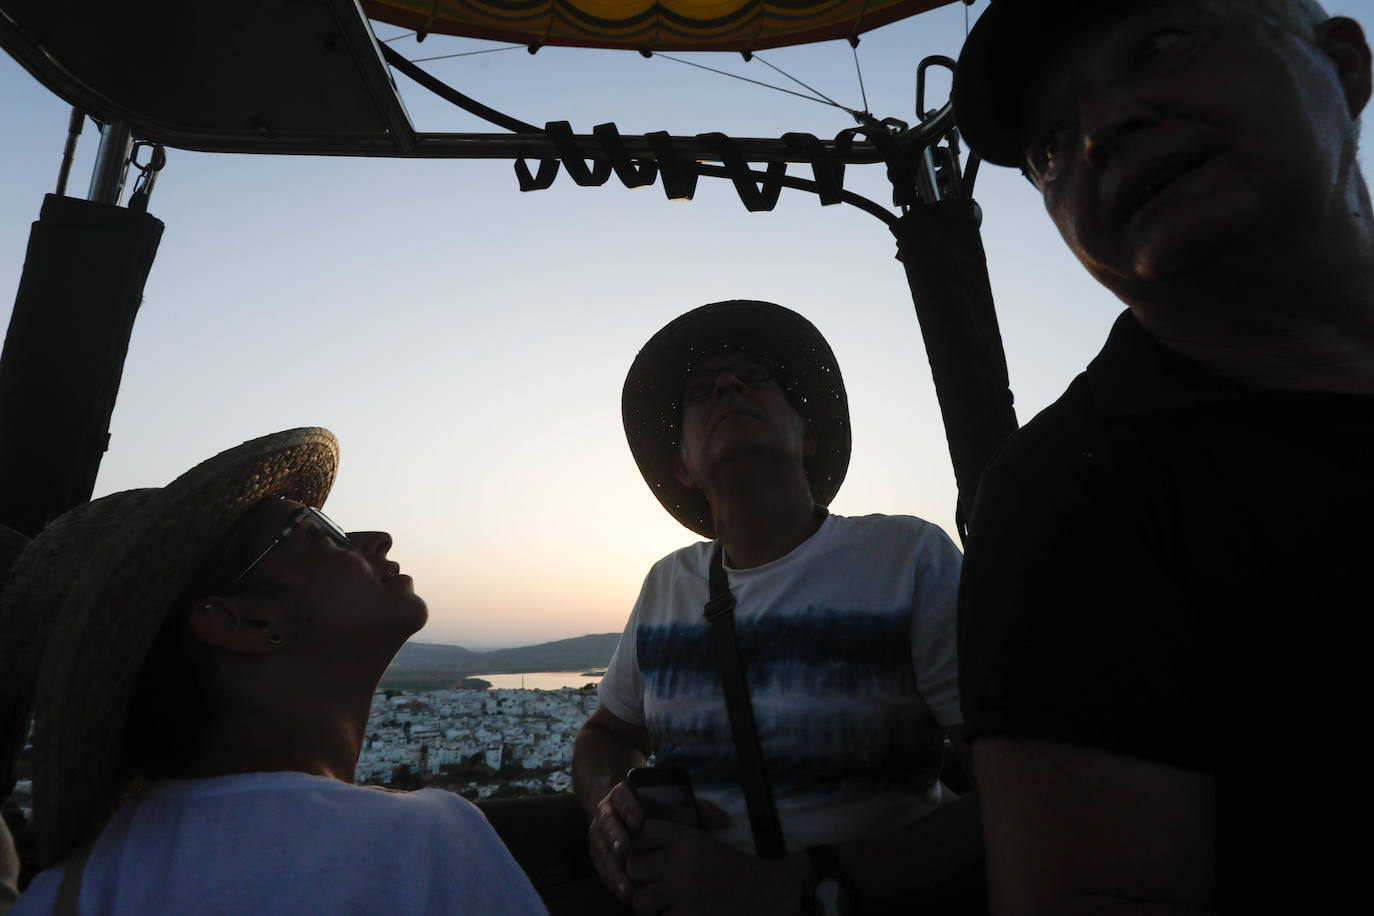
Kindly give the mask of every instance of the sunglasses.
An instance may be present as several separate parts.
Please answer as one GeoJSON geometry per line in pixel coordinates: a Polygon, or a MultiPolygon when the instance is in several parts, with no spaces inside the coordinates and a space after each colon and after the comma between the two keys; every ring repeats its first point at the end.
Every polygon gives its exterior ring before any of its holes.
{"type": "Polygon", "coordinates": [[[696,402],[709,397],[715,389],[716,381],[720,374],[727,371],[744,384],[754,388],[775,378],[774,368],[767,361],[752,357],[743,357],[728,365],[717,368],[694,368],[688,371],[683,381],[683,397],[685,402],[696,402]]]}
{"type": "Polygon", "coordinates": [[[356,545],[341,527],[317,509],[310,507],[303,507],[291,515],[278,535],[230,584],[231,588],[238,585],[268,554],[304,522],[312,519],[325,535],[343,547],[351,549],[356,545]]]}

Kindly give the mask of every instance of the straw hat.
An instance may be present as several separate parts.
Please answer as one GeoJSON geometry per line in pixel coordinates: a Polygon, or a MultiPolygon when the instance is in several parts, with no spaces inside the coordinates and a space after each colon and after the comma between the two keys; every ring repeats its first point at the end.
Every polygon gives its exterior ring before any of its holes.
{"type": "Polygon", "coordinates": [[[772,303],[752,300],[731,300],[704,305],[673,320],[650,339],[636,357],[628,373],[622,393],[622,418],[629,446],[646,483],[664,508],[684,526],[710,539],[716,535],[708,501],[699,490],[681,485],[673,471],[673,457],[678,447],[681,416],[681,388],[685,373],[693,364],[722,352],[740,351],[771,360],[777,371],[778,379],[801,414],[815,424],[819,446],[804,468],[816,503],[827,507],[838,491],[849,465],[851,436],[847,397],[839,368],[830,346],[814,325],[794,311],[772,303]]]}
{"type": "MultiPolygon", "coordinates": [[[[0,801],[8,796],[13,789],[15,764],[26,740],[31,713],[31,691],[22,689],[21,684],[15,680],[13,666],[4,663],[15,656],[9,646],[26,641],[23,634],[12,632],[0,619],[0,801]]],[[[16,530],[0,524],[0,589],[6,580],[15,561],[29,543],[29,538],[16,530]]]]}
{"type": "Polygon", "coordinates": [[[35,683],[33,753],[35,826],[40,864],[46,868],[98,827],[125,785],[124,725],[130,698],[146,655],[174,601],[202,560],[247,508],[274,494],[319,507],[332,487],[338,459],[338,443],[326,429],[301,428],[254,439],[199,464],[166,487],[118,492],[67,512],[42,531],[18,559],[0,605],[0,632],[29,633],[27,645],[5,644],[0,669],[12,669],[21,682],[35,683]]]}

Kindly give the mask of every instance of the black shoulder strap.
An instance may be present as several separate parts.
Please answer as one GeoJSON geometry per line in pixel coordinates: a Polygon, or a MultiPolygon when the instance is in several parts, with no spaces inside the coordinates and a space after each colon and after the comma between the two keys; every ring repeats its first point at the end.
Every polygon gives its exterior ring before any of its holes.
{"type": "Polygon", "coordinates": [[[711,623],[713,653],[723,690],[756,852],[761,858],[776,858],[786,853],[773,795],[769,786],[741,657],[737,647],[734,620],[735,599],[730,591],[723,564],[723,548],[718,542],[713,549],[710,565],[710,599],[705,606],[704,616],[711,623]]]}

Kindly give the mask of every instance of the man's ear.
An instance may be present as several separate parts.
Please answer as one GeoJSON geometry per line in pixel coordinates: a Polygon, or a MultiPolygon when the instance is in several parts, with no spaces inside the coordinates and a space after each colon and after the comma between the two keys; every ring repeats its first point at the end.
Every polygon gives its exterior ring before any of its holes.
{"type": "Polygon", "coordinates": [[[1338,16],[1330,18],[1318,28],[1317,42],[1324,52],[1336,65],[1338,77],[1342,85],[1352,117],[1357,119],[1371,96],[1371,52],[1361,28],[1353,19],[1338,16]]]}
{"type": "Polygon", "coordinates": [[[697,485],[690,473],[683,459],[681,449],[677,449],[674,453],[673,458],[673,469],[675,477],[682,485],[691,489],[697,489],[697,485]]]}
{"type": "Polygon", "coordinates": [[[807,418],[804,422],[802,444],[804,457],[808,458],[812,457],[816,453],[819,439],[815,423],[807,418]]]}
{"type": "Polygon", "coordinates": [[[285,644],[279,610],[249,596],[209,597],[198,600],[189,612],[188,625],[197,639],[213,648],[230,653],[253,655],[267,654],[280,650],[285,644]]]}

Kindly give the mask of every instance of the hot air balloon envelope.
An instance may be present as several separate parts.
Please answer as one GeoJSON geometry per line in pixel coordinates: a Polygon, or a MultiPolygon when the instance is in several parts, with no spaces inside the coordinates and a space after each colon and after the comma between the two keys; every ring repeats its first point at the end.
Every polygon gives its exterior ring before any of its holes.
{"type": "Polygon", "coordinates": [[[848,39],[875,28],[955,1],[949,0],[362,0],[363,11],[370,18],[426,33],[439,33],[533,45],[552,45],[668,51],[750,51],[831,39],[848,39]]]}

